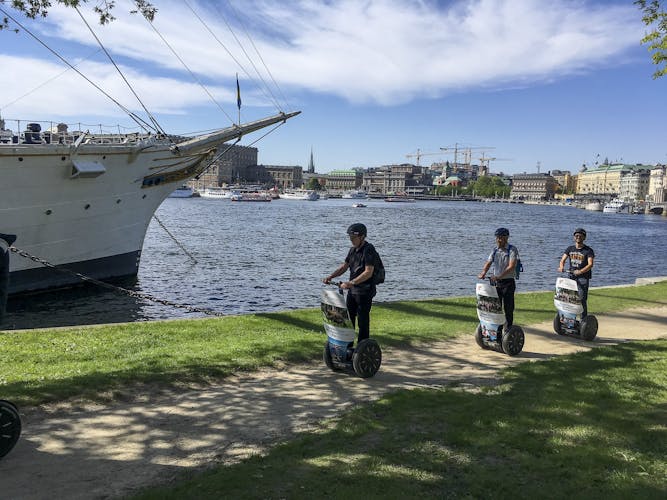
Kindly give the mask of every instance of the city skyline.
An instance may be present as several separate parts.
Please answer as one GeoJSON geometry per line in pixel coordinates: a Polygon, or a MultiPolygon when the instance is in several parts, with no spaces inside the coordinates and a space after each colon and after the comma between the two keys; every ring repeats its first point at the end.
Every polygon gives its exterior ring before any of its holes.
{"type": "MultiPolygon", "coordinates": [[[[259,163],[308,166],[312,149],[316,172],[416,162],[416,152],[421,151],[421,165],[453,160],[452,148],[475,148],[491,159],[490,172],[519,173],[558,170],[577,172],[583,163],[593,167],[597,161],[651,164],[667,162],[661,119],[665,115],[667,79],[652,79],[655,69],[647,49],[639,43],[647,30],[633,1],[557,0],[546,5],[536,0],[403,1],[261,2],[231,2],[224,12],[213,2],[179,2],[161,1],[152,27],[138,15],[130,15],[122,3],[113,10],[117,20],[101,28],[87,5],[81,10],[148,110],[167,132],[183,134],[225,126],[239,118],[247,122],[276,112],[272,102],[285,111],[299,110],[303,113],[255,144],[258,134],[242,141],[259,149],[259,163]],[[250,65],[226,25],[232,26],[256,66],[250,65]],[[237,73],[243,106],[237,110],[237,73]]],[[[1,31],[0,61],[7,73],[0,85],[0,114],[11,127],[13,119],[91,124],[131,124],[114,104],[24,32],[1,31]]],[[[22,23],[125,106],[138,113],[141,109],[74,10],[52,7],[47,18],[22,23]]]]}

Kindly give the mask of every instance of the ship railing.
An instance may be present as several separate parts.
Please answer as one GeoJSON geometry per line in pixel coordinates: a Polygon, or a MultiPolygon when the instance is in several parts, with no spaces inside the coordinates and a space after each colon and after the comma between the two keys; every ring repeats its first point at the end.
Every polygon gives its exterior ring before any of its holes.
{"type": "Polygon", "coordinates": [[[129,129],[120,125],[108,126],[100,124],[90,125],[79,123],[72,125],[50,121],[9,120],[0,118],[0,145],[33,144],[56,144],[73,145],[83,134],[87,136],[84,141],[87,144],[132,144],[148,138],[150,134],[129,129]],[[14,126],[6,126],[9,122],[14,126]]]}

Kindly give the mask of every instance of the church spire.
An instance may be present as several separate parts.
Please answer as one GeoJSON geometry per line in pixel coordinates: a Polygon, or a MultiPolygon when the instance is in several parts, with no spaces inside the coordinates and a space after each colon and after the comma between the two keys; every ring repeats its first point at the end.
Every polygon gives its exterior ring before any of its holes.
{"type": "Polygon", "coordinates": [[[311,148],[310,159],[308,167],[308,173],[314,173],[315,171],[314,163],[313,158],[313,154],[312,145],[311,148]]]}

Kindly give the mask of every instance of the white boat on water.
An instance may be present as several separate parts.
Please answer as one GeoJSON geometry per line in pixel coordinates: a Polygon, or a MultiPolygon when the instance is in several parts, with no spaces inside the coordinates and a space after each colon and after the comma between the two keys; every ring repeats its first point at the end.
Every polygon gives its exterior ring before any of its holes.
{"type": "Polygon", "coordinates": [[[585,204],[584,207],[585,210],[594,211],[602,211],[603,209],[603,205],[602,203],[598,201],[593,201],[595,202],[590,202],[585,204]]]}
{"type": "Polygon", "coordinates": [[[627,204],[622,200],[616,198],[611,200],[606,204],[605,204],[603,209],[603,213],[630,213],[630,208],[629,204],[627,204]]]}
{"type": "Polygon", "coordinates": [[[290,200],[315,201],[319,199],[319,196],[316,191],[311,190],[307,190],[295,189],[297,190],[286,191],[280,194],[280,199],[290,200]]]}
{"type": "Polygon", "coordinates": [[[194,196],[194,190],[190,187],[186,185],[182,185],[168,195],[169,198],[189,198],[194,196]]]}
{"type": "MultiPolygon", "coordinates": [[[[80,131],[69,132],[62,126],[57,133],[43,131],[38,123],[30,123],[27,130],[12,132],[12,142],[0,142],[0,233],[17,235],[15,246],[60,268],[65,268],[102,281],[137,275],[144,237],[153,213],[175,189],[204,170],[217,150],[226,142],[283,121],[300,112],[274,116],[240,125],[235,125],[196,137],[178,137],[159,134],[94,134],[80,131]]],[[[72,273],[58,271],[13,253],[10,259],[10,294],[48,289],[80,283],[80,279],[72,273]]],[[[0,129],[7,130],[1,119],[0,129]]]]}
{"type": "Polygon", "coordinates": [[[200,196],[204,198],[225,199],[230,199],[234,194],[238,194],[238,192],[234,190],[224,188],[216,187],[210,187],[200,190],[200,196]]]}
{"type": "Polygon", "coordinates": [[[361,190],[355,190],[353,191],[347,191],[345,192],[340,196],[344,199],[367,199],[368,195],[365,191],[361,190]]]}

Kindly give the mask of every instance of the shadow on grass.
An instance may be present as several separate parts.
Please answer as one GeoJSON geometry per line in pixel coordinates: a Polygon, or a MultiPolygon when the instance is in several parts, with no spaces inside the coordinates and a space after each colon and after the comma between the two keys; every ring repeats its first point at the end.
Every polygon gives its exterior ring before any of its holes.
{"type": "Polygon", "coordinates": [[[543,363],[524,363],[508,371],[509,386],[482,394],[457,390],[418,390],[397,392],[348,414],[328,428],[273,448],[266,456],[253,458],[237,465],[218,468],[184,483],[153,491],[139,498],[218,498],[221,491],[231,498],[307,498],[307,493],[322,498],[384,498],[377,492],[391,492],[390,498],[441,498],[444,492],[451,498],[664,498],[664,458],[667,448],[664,430],[665,407],[656,410],[656,401],[664,400],[666,385],[641,374],[649,362],[667,359],[667,343],[654,342],[587,352],[543,363]]]}

